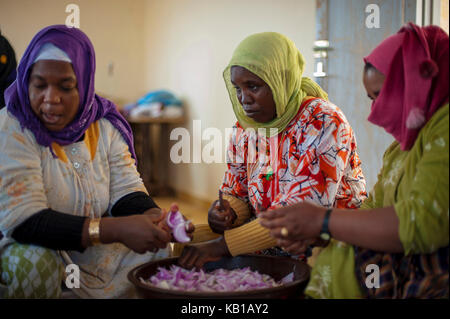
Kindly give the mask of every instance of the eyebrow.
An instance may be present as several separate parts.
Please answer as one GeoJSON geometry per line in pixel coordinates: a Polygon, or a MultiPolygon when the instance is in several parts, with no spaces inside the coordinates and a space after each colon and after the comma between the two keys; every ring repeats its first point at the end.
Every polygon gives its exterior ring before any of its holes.
{"type": "MultiPolygon", "coordinates": [[[[72,76],[68,76],[66,77],[61,79],[60,82],[72,81],[76,82],[76,78],[72,76]]],[[[31,79],[34,79],[35,78],[42,81],[46,81],[45,78],[37,74],[33,74],[32,76],[31,74],[31,79]]]]}
{"type": "MultiPolygon", "coordinates": [[[[243,82],[243,84],[248,85],[248,84],[261,85],[261,83],[260,82],[256,80],[250,80],[252,79],[248,80],[247,80],[243,82]]],[[[231,80],[230,80],[232,84],[236,86],[236,84],[231,80]]]]}

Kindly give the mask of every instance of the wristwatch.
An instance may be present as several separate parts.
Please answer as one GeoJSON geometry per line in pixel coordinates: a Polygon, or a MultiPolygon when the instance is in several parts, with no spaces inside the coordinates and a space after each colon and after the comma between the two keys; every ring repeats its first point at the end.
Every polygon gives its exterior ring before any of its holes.
{"type": "Polygon", "coordinates": [[[325,214],[320,234],[320,238],[327,241],[331,239],[331,233],[329,232],[329,228],[328,226],[329,222],[329,218],[332,211],[332,209],[328,209],[325,214]]]}

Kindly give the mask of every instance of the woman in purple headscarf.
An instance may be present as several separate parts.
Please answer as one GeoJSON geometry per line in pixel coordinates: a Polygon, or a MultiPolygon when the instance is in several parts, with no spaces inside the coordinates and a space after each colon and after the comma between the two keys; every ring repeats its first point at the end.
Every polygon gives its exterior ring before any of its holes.
{"type": "MultiPolygon", "coordinates": [[[[138,264],[167,256],[166,247],[172,236],[157,224],[165,214],[151,199],[136,169],[132,133],[130,127],[111,102],[96,95],[94,86],[95,56],[93,47],[87,36],[78,29],[57,25],[44,28],[32,39],[19,64],[16,81],[5,92],[6,108],[0,111],[0,222],[0,230],[5,236],[0,243],[1,274],[0,285],[4,297],[17,298],[37,298],[56,297],[60,296],[65,264],[76,264],[80,272],[80,280],[69,287],[79,297],[90,298],[135,297],[135,291],[127,279],[127,273],[138,264]]],[[[174,204],[172,210],[178,209],[174,204]]]]}

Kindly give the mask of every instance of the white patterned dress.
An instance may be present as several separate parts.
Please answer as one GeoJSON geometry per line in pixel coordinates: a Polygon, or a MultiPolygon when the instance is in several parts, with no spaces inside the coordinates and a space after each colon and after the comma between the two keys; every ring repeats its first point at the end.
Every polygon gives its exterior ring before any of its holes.
{"type": "MultiPolygon", "coordinates": [[[[58,158],[53,157],[49,148],[38,145],[32,132],[26,129],[22,131],[19,122],[3,108],[0,113],[0,230],[5,236],[0,242],[0,249],[15,241],[10,237],[15,228],[32,215],[47,208],[68,214],[93,218],[110,215],[110,209],[122,197],[136,191],[147,192],[137,170],[126,143],[117,129],[106,118],[92,124],[86,132],[85,140],[65,146],[53,145],[58,158]]],[[[153,259],[168,257],[168,250],[161,250],[155,254],[149,253],[141,255],[135,253],[120,243],[88,247],[83,253],[75,251],[58,251],[64,264],[77,264],[80,269],[80,288],[72,291],[82,298],[128,298],[135,297],[135,290],[127,278],[128,272],[134,267],[153,259]]]]}

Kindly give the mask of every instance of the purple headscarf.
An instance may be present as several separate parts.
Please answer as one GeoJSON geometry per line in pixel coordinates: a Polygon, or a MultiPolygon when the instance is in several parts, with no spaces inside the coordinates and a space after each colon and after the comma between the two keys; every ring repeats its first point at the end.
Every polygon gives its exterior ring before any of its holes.
{"type": "Polygon", "coordinates": [[[55,25],[44,28],[36,34],[27,48],[18,66],[16,80],[5,92],[5,101],[9,112],[17,118],[21,125],[22,129],[26,128],[33,132],[38,144],[49,147],[56,158],[50,143],[55,142],[60,145],[68,145],[79,140],[92,123],[102,118],[106,118],[120,132],[128,146],[132,157],[136,160],[134,148],[132,131],[129,124],[116,108],[114,103],[95,94],[94,82],[96,65],[94,48],[88,37],[80,30],[76,28],[70,28],[64,25],[55,25]],[[60,131],[49,131],[32,111],[29,100],[28,84],[31,68],[41,48],[46,43],[51,43],[62,50],[70,57],[77,80],[80,99],[78,112],[73,121],[60,131]]]}

